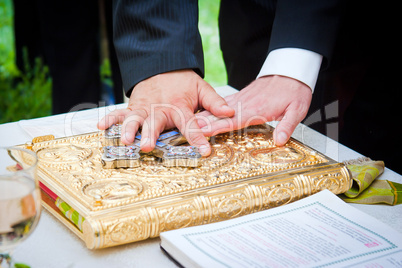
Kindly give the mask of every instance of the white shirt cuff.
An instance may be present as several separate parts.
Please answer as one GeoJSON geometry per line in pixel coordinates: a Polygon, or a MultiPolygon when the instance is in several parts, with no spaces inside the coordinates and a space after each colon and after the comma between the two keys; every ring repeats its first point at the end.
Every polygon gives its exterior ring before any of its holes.
{"type": "Polygon", "coordinates": [[[315,86],[323,57],[319,54],[308,50],[297,48],[282,48],[271,51],[268,55],[257,77],[257,78],[269,75],[279,75],[293,78],[307,85],[313,92],[315,86]]]}

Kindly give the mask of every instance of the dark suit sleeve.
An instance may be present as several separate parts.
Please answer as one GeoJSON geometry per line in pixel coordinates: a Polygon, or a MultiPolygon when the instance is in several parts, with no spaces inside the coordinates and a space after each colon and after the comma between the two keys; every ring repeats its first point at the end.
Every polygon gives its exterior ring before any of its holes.
{"type": "Polygon", "coordinates": [[[145,79],[158,74],[175,70],[188,69],[192,69],[202,77],[204,74],[203,55],[201,39],[198,29],[198,4],[197,0],[143,0],[139,1],[119,0],[114,0],[114,7],[113,21],[114,25],[114,42],[123,80],[123,86],[128,97],[131,93],[133,86],[145,79]]]}
{"type": "Polygon", "coordinates": [[[323,55],[324,59],[323,65],[326,65],[330,59],[334,48],[340,22],[341,15],[340,0],[278,0],[275,13],[275,17],[272,29],[269,51],[280,48],[290,47],[307,49],[323,55]]]}

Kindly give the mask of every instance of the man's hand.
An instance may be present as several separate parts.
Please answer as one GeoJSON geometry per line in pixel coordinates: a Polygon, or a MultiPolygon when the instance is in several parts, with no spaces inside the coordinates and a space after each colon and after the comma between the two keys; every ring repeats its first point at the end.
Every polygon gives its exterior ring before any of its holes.
{"type": "Polygon", "coordinates": [[[143,151],[148,152],[152,150],[161,132],[166,129],[177,127],[186,138],[190,144],[199,148],[201,154],[205,156],[211,154],[211,148],[203,133],[200,129],[195,118],[194,112],[200,109],[204,109],[217,118],[230,117],[234,115],[234,110],[228,106],[225,100],[217,94],[213,88],[192,70],[181,70],[161,74],[151,77],[139,83],[134,87],[129,100],[128,108],[114,111],[109,114],[99,121],[98,128],[102,130],[106,129],[114,124],[123,122],[122,127],[122,134],[121,141],[127,145],[132,143],[139,128],[142,127],[140,147],[143,151]]]}
{"type": "Polygon", "coordinates": [[[247,126],[261,124],[270,121],[280,121],[273,134],[276,145],[281,146],[287,142],[298,124],[304,119],[308,111],[312,97],[312,92],[310,88],[303,83],[291,78],[280,76],[265,76],[256,80],[239,92],[225,98],[229,106],[235,109],[235,116],[231,118],[218,118],[207,111],[197,114],[197,119],[202,130],[206,136],[212,136],[217,134],[242,128],[247,126]]]}

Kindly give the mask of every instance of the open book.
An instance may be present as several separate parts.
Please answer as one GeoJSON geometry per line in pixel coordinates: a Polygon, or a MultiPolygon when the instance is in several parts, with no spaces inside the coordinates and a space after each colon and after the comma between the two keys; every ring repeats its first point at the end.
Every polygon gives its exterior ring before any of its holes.
{"type": "Polygon", "coordinates": [[[161,248],[180,264],[186,267],[335,267],[402,267],[402,234],[392,229],[385,224],[345,203],[330,191],[325,190],[318,193],[287,205],[222,222],[176,230],[161,233],[161,248]]]}

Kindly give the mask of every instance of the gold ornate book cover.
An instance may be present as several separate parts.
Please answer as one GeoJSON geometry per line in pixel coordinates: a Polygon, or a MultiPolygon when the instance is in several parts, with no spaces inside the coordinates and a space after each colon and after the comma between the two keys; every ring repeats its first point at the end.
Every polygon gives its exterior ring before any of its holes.
{"type": "Polygon", "coordinates": [[[43,206],[83,240],[90,249],[104,248],[156,237],[164,231],[225,220],[289,203],[327,188],[335,194],[343,193],[351,187],[352,182],[349,172],[345,166],[312,149],[298,141],[291,139],[284,147],[276,147],[273,142],[272,135],[273,128],[265,124],[229,133],[221,134],[211,138],[212,154],[201,159],[198,167],[168,167],[162,164],[161,159],[151,154],[141,154],[138,166],[129,168],[107,169],[102,164],[103,149],[105,145],[104,132],[99,132],[58,139],[44,138],[22,145],[32,150],[38,155],[38,174],[43,192],[43,206]]]}

